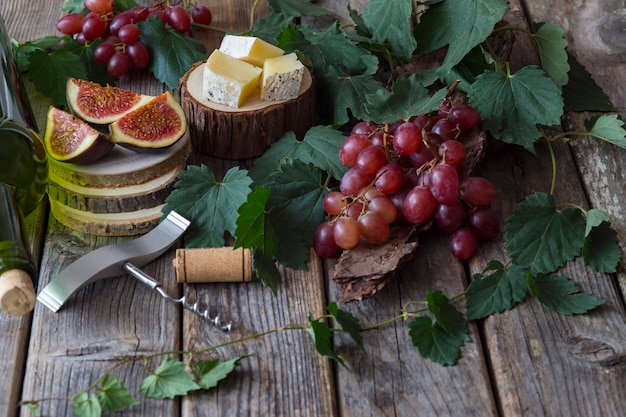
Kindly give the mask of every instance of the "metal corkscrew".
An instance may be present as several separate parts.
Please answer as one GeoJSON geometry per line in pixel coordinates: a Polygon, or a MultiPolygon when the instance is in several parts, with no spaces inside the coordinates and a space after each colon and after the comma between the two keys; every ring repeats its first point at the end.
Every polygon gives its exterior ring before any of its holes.
{"type": "Polygon", "coordinates": [[[219,313],[211,318],[210,309],[202,309],[199,302],[190,303],[186,295],[179,298],[176,298],[166,293],[159,282],[139,268],[127,261],[122,267],[129,275],[135,278],[159,294],[164,298],[170,301],[181,304],[186,309],[194,313],[218,328],[224,331],[230,331],[232,328],[232,323],[223,323],[219,313]]]}

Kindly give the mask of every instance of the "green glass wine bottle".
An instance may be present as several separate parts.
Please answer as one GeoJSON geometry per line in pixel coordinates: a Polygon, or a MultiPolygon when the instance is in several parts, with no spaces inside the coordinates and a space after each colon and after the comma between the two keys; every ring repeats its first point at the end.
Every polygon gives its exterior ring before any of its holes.
{"type": "Polygon", "coordinates": [[[48,169],[45,151],[40,138],[36,131],[35,121],[16,68],[10,42],[5,30],[4,22],[0,15],[0,64],[4,73],[0,80],[0,309],[9,314],[21,315],[32,311],[36,297],[33,283],[37,277],[37,269],[31,255],[26,248],[22,234],[21,220],[39,204],[45,193],[48,175],[48,169]]]}

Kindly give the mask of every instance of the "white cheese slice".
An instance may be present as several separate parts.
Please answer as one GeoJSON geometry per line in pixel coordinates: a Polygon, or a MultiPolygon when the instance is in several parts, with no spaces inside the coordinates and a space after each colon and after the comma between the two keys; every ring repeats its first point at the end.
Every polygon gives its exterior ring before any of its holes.
{"type": "Polygon", "coordinates": [[[251,36],[246,36],[230,35],[226,34],[223,39],[219,49],[222,52],[234,58],[239,59],[262,68],[266,59],[283,55],[284,51],[280,48],[273,45],[259,38],[251,36]]]}
{"type": "Polygon", "coordinates": [[[205,97],[214,102],[237,108],[244,104],[256,90],[262,71],[262,69],[246,62],[233,58],[218,50],[215,50],[209,57],[204,67],[203,82],[203,93],[205,97]]]}
{"type": "Polygon", "coordinates": [[[282,56],[266,59],[264,64],[263,71],[261,98],[268,101],[283,100],[297,98],[299,93],[304,73],[304,66],[298,59],[296,53],[291,53],[282,56]]]}

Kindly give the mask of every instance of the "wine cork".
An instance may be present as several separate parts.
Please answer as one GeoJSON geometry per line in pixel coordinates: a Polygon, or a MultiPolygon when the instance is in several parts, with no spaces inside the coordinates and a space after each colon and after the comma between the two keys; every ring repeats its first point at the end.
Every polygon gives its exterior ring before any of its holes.
{"type": "Polygon", "coordinates": [[[251,280],[253,274],[251,250],[243,248],[222,247],[218,248],[205,248],[177,249],[176,253],[176,257],[173,261],[178,283],[184,283],[234,282],[247,282],[251,280]]]}
{"type": "Polygon", "coordinates": [[[12,315],[23,315],[32,311],[35,305],[36,299],[36,295],[31,277],[26,271],[19,269],[11,269],[0,274],[0,308],[5,312],[12,315]]]}

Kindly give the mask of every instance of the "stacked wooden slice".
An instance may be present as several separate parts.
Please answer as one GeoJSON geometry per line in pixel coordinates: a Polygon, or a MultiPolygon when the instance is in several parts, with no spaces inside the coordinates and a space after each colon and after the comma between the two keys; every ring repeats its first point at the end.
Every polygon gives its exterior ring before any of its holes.
{"type": "Polygon", "coordinates": [[[118,146],[97,162],[85,165],[69,164],[50,159],[50,174],[48,190],[52,214],[62,224],[85,233],[106,236],[130,236],[144,233],[150,230],[158,223],[165,200],[172,190],[177,174],[185,168],[187,159],[191,151],[190,133],[186,134],[171,147],[150,152],[137,152],[118,146]]]}

